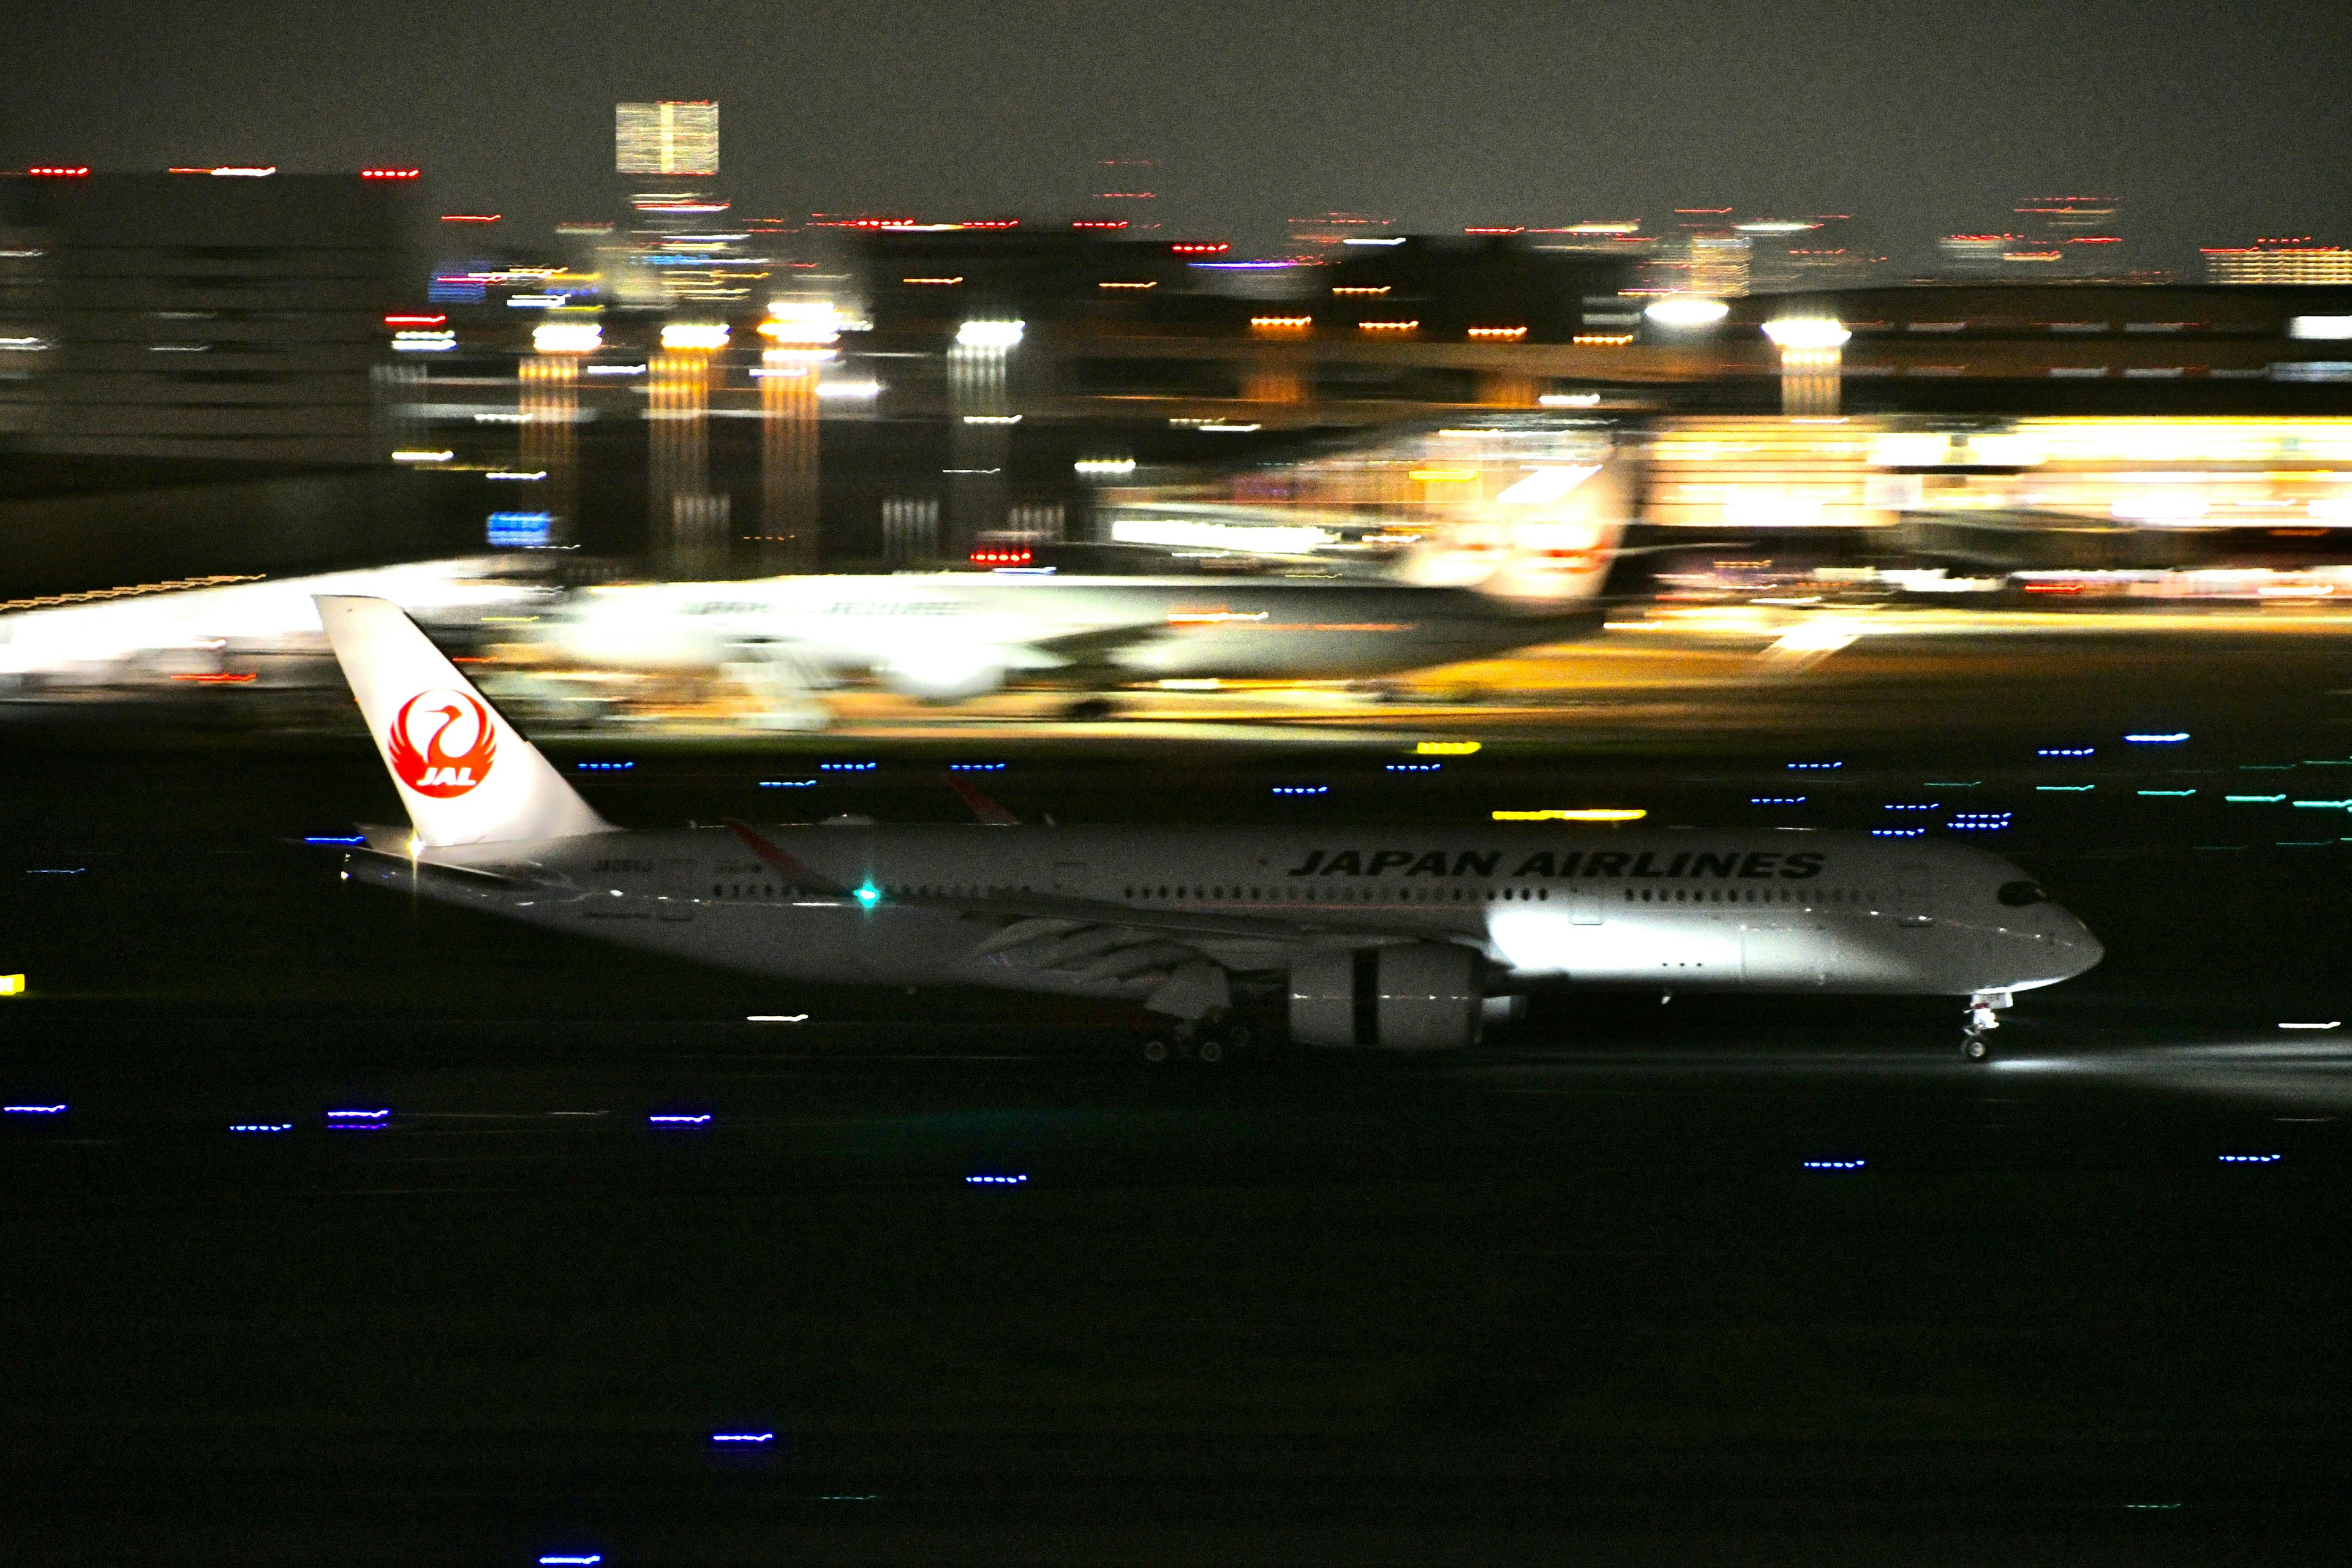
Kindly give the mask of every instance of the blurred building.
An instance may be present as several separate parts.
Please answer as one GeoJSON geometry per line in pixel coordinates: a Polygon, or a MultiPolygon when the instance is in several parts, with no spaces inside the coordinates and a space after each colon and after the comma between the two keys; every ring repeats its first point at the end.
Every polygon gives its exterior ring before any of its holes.
{"type": "Polygon", "coordinates": [[[270,168],[216,168],[154,174],[93,174],[79,170],[0,176],[0,433],[20,451],[68,455],[239,460],[303,465],[352,464],[378,458],[372,381],[381,355],[383,317],[415,273],[413,170],[343,174],[282,174],[270,168]]]}
{"type": "Polygon", "coordinates": [[[2248,247],[2203,249],[2208,282],[2215,284],[2352,285],[2352,249],[2314,244],[2309,236],[2292,238],[2263,238],[2248,247]]]}
{"type": "Polygon", "coordinates": [[[2159,280],[2152,278],[2133,278],[2123,237],[2117,226],[2118,204],[2109,197],[2027,197],[2014,207],[2004,231],[1947,236],[1937,242],[1939,273],[1955,280],[2011,279],[2021,282],[2159,280]]]}
{"type": "Polygon", "coordinates": [[[1333,253],[1351,241],[1369,242],[1394,236],[1395,219],[1364,213],[1334,210],[1311,217],[1293,217],[1286,221],[1290,253],[1295,256],[1310,257],[1333,253]]]}
{"type": "Polygon", "coordinates": [[[1163,226],[1160,171],[1155,159],[1108,159],[1097,161],[1093,169],[1093,185],[1080,205],[1076,221],[1087,227],[1140,236],[1158,233],[1163,226]]]}
{"type": "Polygon", "coordinates": [[[626,175],[715,175],[719,172],[719,103],[709,100],[618,103],[615,115],[616,171],[626,175]]]}

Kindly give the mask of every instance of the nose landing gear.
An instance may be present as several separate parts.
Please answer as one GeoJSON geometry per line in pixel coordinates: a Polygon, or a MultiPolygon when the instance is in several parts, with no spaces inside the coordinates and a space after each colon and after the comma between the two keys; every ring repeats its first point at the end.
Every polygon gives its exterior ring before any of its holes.
{"type": "Polygon", "coordinates": [[[1975,993],[1970,999],[1959,1048],[1962,1058],[1971,1061],[1983,1061],[1990,1056],[1990,1047],[1986,1036],[2000,1026],[1997,1013],[2012,1005],[2011,994],[2004,990],[1975,993]]]}

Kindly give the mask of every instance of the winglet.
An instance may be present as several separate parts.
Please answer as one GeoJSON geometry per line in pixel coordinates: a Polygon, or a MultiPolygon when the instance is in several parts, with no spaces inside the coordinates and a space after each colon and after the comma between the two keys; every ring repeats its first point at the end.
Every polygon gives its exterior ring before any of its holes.
{"type": "Polygon", "coordinates": [[[750,825],[737,818],[723,818],[725,826],[761,860],[790,881],[791,885],[811,891],[847,896],[849,889],[810,868],[767,839],[750,825]]]}
{"type": "Polygon", "coordinates": [[[950,773],[947,776],[948,784],[971,810],[982,824],[993,826],[1020,826],[1020,819],[967,780],[950,773]]]}

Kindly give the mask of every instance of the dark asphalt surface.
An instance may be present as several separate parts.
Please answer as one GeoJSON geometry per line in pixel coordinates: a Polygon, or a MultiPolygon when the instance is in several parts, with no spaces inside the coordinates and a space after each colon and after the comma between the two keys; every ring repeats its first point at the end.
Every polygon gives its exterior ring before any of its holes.
{"type": "MultiPolygon", "coordinates": [[[[2021,1003],[1994,1068],[1961,1064],[1950,1003],[1557,997],[1469,1057],[1418,1063],[1277,1055],[1204,1071],[1144,1068],[1130,1018],[986,996],[798,992],[590,947],[338,885],[331,859],[281,842],[394,809],[364,743],[120,725],[17,729],[0,762],[0,967],[30,975],[32,994],[0,1004],[0,1095],[67,1112],[0,1117],[0,1510],[17,1562],[2286,1562],[2330,1556],[2351,1512],[2345,1234],[2352,1058],[2344,1032],[2278,1028],[2343,1016],[2347,811],[2292,804],[2352,795],[2332,647],[2250,643],[2149,659],[2000,661],[2012,695],[1976,723],[1909,675],[1857,674],[1833,706],[1874,720],[1761,734],[1735,691],[1648,752],[1561,733],[1401,782],[1361,755],[1013,746],[994,793],[1063,821],[1454,821],[1602,793],[1703,827],[1759,822],[1797,759],[1848,763],[1807,779],[1795,826],[1880,826],[1895,801],[2016,814],[1991,847],[2024,863],[2107,942],[2099,971],[2021,1003]],[[1336,787],[1307,808],[1265,793],[1310,772],[1336,787]],[[2159,723],[2196,737],[2158,753],[2119,734],[2159,723]],[[330,1110],[388,1110],[375,1131],[331,1128],[330,1110]]],[[[608,815],[643,826],[773,813],[774,750],[645,745],[625,783],[590,785],[608,815]]],[[[952,820],[937,753],[817,738],[793,754],[879,756],[867,780],[815,793],[888,820],[952,820]]]]}

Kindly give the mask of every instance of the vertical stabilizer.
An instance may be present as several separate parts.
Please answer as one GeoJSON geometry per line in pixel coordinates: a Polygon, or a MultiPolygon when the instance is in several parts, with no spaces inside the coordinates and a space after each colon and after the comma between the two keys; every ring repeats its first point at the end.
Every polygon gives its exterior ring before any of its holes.
{"type": "Polygon", "coordinates": [[[321,595],[315,599],[320,617],[380,753],[395,782],[421,843],[432,847],[573,837],[612,830],[545,759],[494,709],[400,608],[381,599],[321,595]]]}

